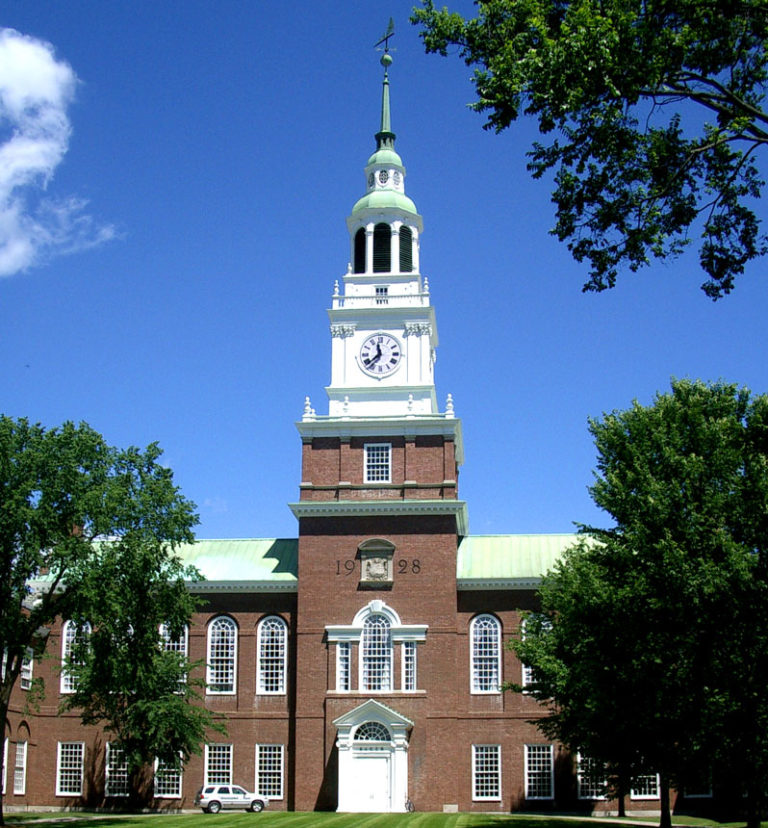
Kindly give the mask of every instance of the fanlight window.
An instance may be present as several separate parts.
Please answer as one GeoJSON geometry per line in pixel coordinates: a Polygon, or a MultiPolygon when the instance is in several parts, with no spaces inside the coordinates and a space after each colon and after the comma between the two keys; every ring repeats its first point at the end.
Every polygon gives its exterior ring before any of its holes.
{"type": "Polygon", "coordinates": [[[356,741],[368,741],[387,742],[391,741],[391,736],[388,729],[382,723],[370,721],[362,724],[357,730],[354,737],[356,741]]]}

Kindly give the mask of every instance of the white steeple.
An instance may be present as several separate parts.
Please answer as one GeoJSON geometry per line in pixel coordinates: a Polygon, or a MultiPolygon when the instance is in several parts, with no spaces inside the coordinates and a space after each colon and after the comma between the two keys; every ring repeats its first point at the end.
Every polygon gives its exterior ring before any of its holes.
{"type": "Polygon", "coordinates": [[[347,221],[350,238],[350,263],[343,277],[343,291],[335,285],[329,313],[332,339],[332,360],[331,383],[327,388],[330,417],[360,417],[434,415],[438,413],[434,383],[435,348],[438,342],[434,311],[431,306],[428,284],[420,272],[419,242],[423,224],[414,203],[405,193],[405,168],[394,147],[395,135],[391,130],[388,69],[392,62],[391,55],[386,51],[381,60],[384,70],[380,128],[376,135],[377,147],[365,166],[366,192],[355,204],[347,221]]]}

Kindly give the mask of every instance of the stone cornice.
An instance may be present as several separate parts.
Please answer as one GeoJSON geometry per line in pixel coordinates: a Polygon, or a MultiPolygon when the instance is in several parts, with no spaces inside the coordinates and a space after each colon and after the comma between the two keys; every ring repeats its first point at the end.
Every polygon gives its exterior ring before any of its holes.
{"type": "Polygon", "coordinates": [[[538,589],[541,583],[541,577],[528,577],[524,578],[504,578],[494,579],[490,578],[474,579],[465,578],[457,580],[457,591],[485,591],[519,589],[524,589],[533,590],[538,589]]]}
{"type": "Polygon", "coordinates": [[[330,501],[301,501],[287,504],[297,518],[332,517],[404,516],[433,515],[448,515],[456,517],[457,533],[463,535],[468,533],[468,516],[466,501],[445,499],[411,500],[394,499],[377,501],[352,501],[348,500],[330,501]]]}
{"type": "Polygon", "coordinates": [[[235,581],[204,581],[188,582],[187,587],[190,592],[198,593],[215,592],[242,593],[254,593],[275,592],[296,593],[298,589],[298,580],[264,581],[257,581],[237,580],[235,581]]]}

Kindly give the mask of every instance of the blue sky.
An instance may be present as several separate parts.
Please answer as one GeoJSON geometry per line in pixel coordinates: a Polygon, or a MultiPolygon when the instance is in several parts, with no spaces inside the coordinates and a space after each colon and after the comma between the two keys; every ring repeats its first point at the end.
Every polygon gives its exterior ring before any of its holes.
{"type": "MultiPolygon", "coordinates": [[[[200,509],[199,537],[294,537],[298,528],[286,504],[299,498],[300,442],[295,426],[308,394],[319,414],[328,412],[324,389],[330,378],[330,338],[326,308],[350,257],[345,218],[364,189],[363,169],[378,129],[381,71],[373,45],[393,15],[396,27],[391,84],[393,129],[408,173],[407,190],[425,220],[420,256],[436,308],[440,339],[436,369],[438,400],[451,393],[464,428],[465,462],[459,482],[473,533],[569,532],[575,522],[604,522],[586,493],[596,459],[586,420],[668,388],[671,376],[733,381],[759,392],[768,390],[765,261],[751,267],[732,296],[714,304],[704,296],[694,254],[620,279],[617,289],[593,296],[580,293],[585,273],[548,231],[554,222],[547,184],[529,180],[524,154],[535,134],[530,122],[498,136],[481,130],[482,118],[466,108],[473,95],[468,71],[458,59],[427,56],[408,18],[412,2],[369,3],[358,0],[271,3],[122,0],[111,2],[7,0],[0,24],[17,31],[0,41],[0,306],[0,412],[54,426],[68,419],[86,421],[116,446],[159,442],[182,490],[200,509]],[[30,89],[49,103],[31,114],[18,104],[18,89],[30,89]]],[[[470,14],[472,4],[459,0],[451,7],[470,14]]]]}

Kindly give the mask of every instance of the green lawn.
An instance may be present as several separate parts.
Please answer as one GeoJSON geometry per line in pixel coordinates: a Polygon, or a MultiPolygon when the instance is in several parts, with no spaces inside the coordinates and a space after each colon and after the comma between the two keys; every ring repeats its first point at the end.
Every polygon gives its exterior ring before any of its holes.
{"type": "MultiPolygon", "coordinates": [[[[266,812],[259,814],[243,813],[197,814],[163,814],[128,816],[41,813],[37,814],[6,814],[6,825],[27,828],[38,825],[43,828],[150,828],[171,828],[315,828],[395,828],[400,825],[409,828],[620,828],[628,828],[636,822],[604,818],[599,820],[561,819],[546,816],[420,813],[396,815],[388,814],[362,815],[358,814],[266,812]]],[[[720,828],[736,828],[744,823],[717,823],[710,820],[673,819],[675,825],[696,826],[716,826],[720,828]]],[[[651,817],[646,824],[656,824],[651,817]]]]}

